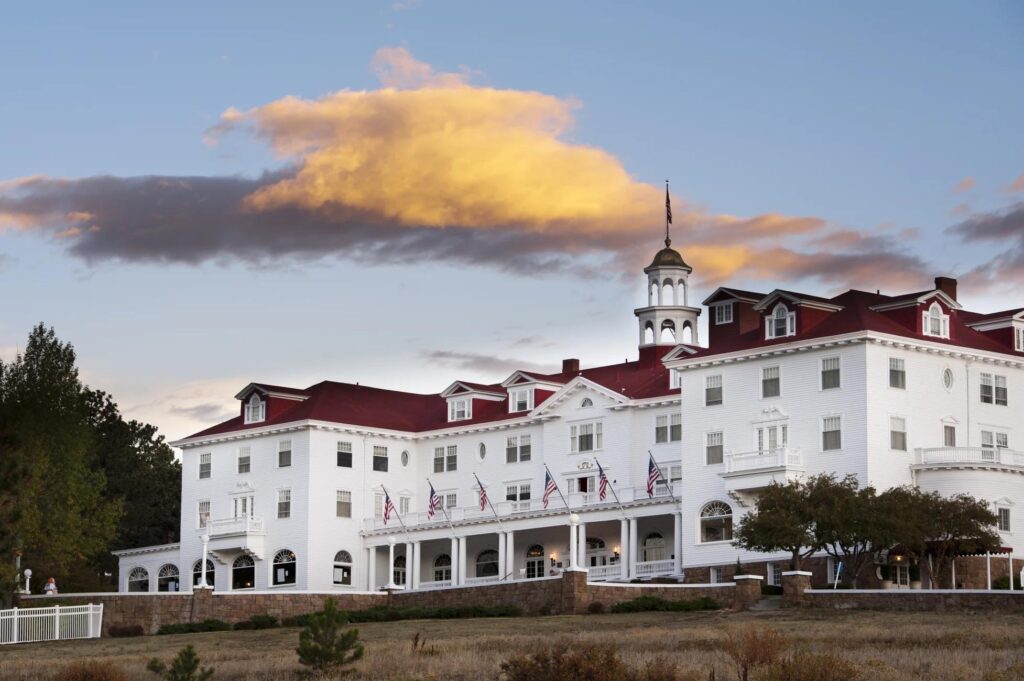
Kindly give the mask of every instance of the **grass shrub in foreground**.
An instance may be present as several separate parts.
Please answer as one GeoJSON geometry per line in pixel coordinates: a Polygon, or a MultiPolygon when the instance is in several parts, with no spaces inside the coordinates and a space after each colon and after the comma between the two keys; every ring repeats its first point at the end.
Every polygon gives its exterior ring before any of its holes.
{"type": "Polygon", "coordinates": [[[631,600],[612,605],[610,609],[611,613],[629,613],[653,611],[683,612],[705,610],[718,610],[719,606],[712,598],[708,597],[685,601],[669,601],[656,596],[645,595],[631,600]]]}
{"type": "MultiPolygon", "coordinates": [[[[411,607],[397,608],[382,606],[372,607],[364,610],[350,611],[346,612],[347,622],[358,623],[386,622],[417,619],[457,619],[476,618],[517,617],[523,614],[521,609],[512,605],[492,606],[426,607],[411,607]]],[[[287,627],[307,627],[311,616],[316,613],[308,613],[282,619],[281,625],[287,627]]]]}
{"type": "Polygon", "coordinates": [[[250,619],[238,622],[233,625],[233,630],[259,630],[276,628],[280,626],[279,622],[274,616],[259,614],[250,617],[250,619]]]}
{"type": "Polygon", "coordinates": [[[53,677],[54,681],[129,681],[128,675],[120,668],[108,662],[93,660],[74,662],[63,668],[53,677]]]}
{"type": "Polygon", "coordinates": [[[501,664],[500,681],[696,681],[697,675],[680,673],[672,663],[660,658],[647,661],[644,666],[638,669],[631,668],[622,661],[613,647],[590,644],[572,644],[562,643],[533,653],[516,655],[501,664]]]}

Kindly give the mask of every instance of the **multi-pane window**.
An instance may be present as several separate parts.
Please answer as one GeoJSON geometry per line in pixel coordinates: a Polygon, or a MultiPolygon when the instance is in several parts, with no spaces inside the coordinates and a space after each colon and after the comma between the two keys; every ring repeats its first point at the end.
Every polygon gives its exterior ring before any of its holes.
{"type": "Polygon", "coordinates": [[[206,479],[211,477],[212,467],[212,453],[202,453],[199,457],[199,462],[198,477],[201,479],[206,479]]]}
{"type": "Polygon", "coordinates": [[[292,446],[290,440],[286,440],[279,443],[278,460],[278,467],[290,467],[292,464],[292,446]]]}
{"type": "Polygon", "coordinates": [[[233,518],[240,518],[253,517],[254,513],[254,497],[251,495],[239,495],[233,497],[233,518]]]}
{"type": "Polygon", "coordinates": [[[388,472],[388,448],[385,446],[373,446],[372,452],[373,456],[372,467],[374,471],[383,472],[388,472]]]}
{"type": "Polygon", "coordinates": [[[716,325],[731,323],[733,320],[733,303],[723,303],[715,306],[715,321],[716,325]]]}
{"type": "Polygon", "coordinates": [[[1003,406],[1008,405],[1007,380],[1005,376],[982,373],[980,377],[980,399],[982,403],[993,404],[1003,406]]]}
{"type": "Polygon", "coordinates": [[[771,339],[793,335],[796,333],[795,322],[795,312],[790,312],[786,306],[780,303],[774,309],[772,314],[766,320],[766,338],[771,339]]]}
{"type": "Polygon", "coordinates": [[[1007,380],[1005,376],[996,375],[994,378],[995,382],[995,405],[1008,406],[1007,380]]]}
{"type": "Polygon", "coordinates": [[[466,420],[472,418],[472,402],[470,398],[449,399],[449,421],[466,420]]]}
{"type": "Polygon", "coordinates": [[[933,303],[928,310],[923,312],[923,322],[922,326],[923,334],[929,336],[945,338],[949,338],[949,316],[943,313],[941,306],[937,303],[933,303]]]}
{"type": "Polygon", "coordinates": [[[575,476],[567,478],[567,490],[569,494],[582,493],[588,493],[596,491],[595,476],[575,476]]]}
{"type": "Polygon", "coordinates": [[[206,527],[208,523],[211,511],[211,504],[210,500],[202,500],[197,503],[197,527],[201,529],[206,527]]]}
{"type": "Polygon", "coordinates": [[[943,441],[945,447],[956,447],[956,427],[952,425],[943,425],[943,441]]]}
{"type": "Polygon", "coordinates": [[[246,424],[260,422],[265,420],[265,403],[257,394],[253,394],[245,407],[245,416],[244,421],[246,424]]]}
{"type": "Polygon", "coordinates": [[[352,442],[340,441],[337,444],[337,466],[352,468],[352,442]]]}
{"type": "Polygon", "coordinates": [[[405,515],[409,513],[410,506],[411,502],[411,498],[407,496],[402,496],[399,500],[399,513],[405,515]]]}
{"type": "Polygon", "coordinates": [[[603,447],[602,423],[600,422],[570,425],[570,440],[571,452],[575,453],[599,450],[603,447]]]}
{"type": "Polygon", "coordinates": [[[506,486],[506,500],[511,502],[526,501],[531,499],[531,482],[521,482],[519,483],[508,483],[506,486]]]}
{"type": "Polygon", "coordinates": [[[1014,329],[1015,347],[1016,351],[1020,352],[1024,352],[1024,326],[1014,329]]]}
{"type": "Polygon", "coordinates": [[[654,495],[657,497],[669,496],[670,489],[674,492],[678,492],[682,476],[681,469],[681,465],[677,464],[673,465],[665,463],[659,465],[663,475],[659,477],[655,485],[654,495]]]}
{"type": "Polygon", "coordinates": [[[723,391],[722,374],[706,376],[705,401],[706,406],[719,405],[723,403],[723,391]]]}
{"type": "Polygon", "coordinates": [[[709,569],[709,583],[714,584],[722,583],[724,577],[723,568],[718,566],[714,566],[709,569]]]}
{"type": "Polygon", "coordinates": [[[906,418],[894,416],[890,418],[890,448],[894,450],[907,451],[907,445],[906,418]]]}
{"type": "Polygon", "coordinates": [[[840,366],[840,361],[839,357],[822,358],[821,365],[821,386],[822,390],[839,388],[841,383],[840,366]]]}
{"type": "Polygon", "coordinates": [[[533,389],[515,389],[510,392],[510,412],[521,412],[528,411],[533,408],[533,389]]]}
{"type": "Polygon", "coordinates": [[[336,495],[336,517],[343,518],[352,518],[352,504],[351,491],[343,490],[337,490],[336,495]]]}
{"type": "Polygon", "coordinates": [[[673,369],[669,371],[670,383],[670,389],[680,389],[682,384],[682,372],[677,369],[673,369]]]}
{"type": "Polygon", "coordinates": [[[288,489],[283,489],[278,491],[277,508],[277,517],[281,519],[291,518],[291,491],[288,489]]]}
{"type": "Polygon", "coordinates": [[[778,563],[767,563],[767,584],[773,586],[782,586],[782,573],[784,569],[782,565],[778,563]]]}
{"type": "Polygon", "coordinates": [[[384,493],[376,493],[374,496],[374,518],[380,518],[383,516],[384,498],[384,493]]]}
{"type": "Polygon", "coordinates": [[[1011,532],[1010,513],[1010,509],[1005,507],[1001,507],[997,509],[997,527],[999,531],[1006,532],[1011,532]]]}
{"type": "Polygon", "coordinates": [[[656,417],[655,436],[655,443],[677,442],[681,440],[681,427],[682,415],[674,413],[656,417]]]}
{"type": "Polygon", "coordinates": [[[457,445],[448,445],[447,447],[443,446],[435,447],[434,452],[433,469],[435,473],[441,473],[447,471],[455,471],[457,468],[457,445]]]}
{"type": "Polygon", "coordinates": [[[444,504],[446,509],[452,509],[457,507],[457,492],[448,492],[441,495],[444,500],[444,504]]]}
{"type": "Polygon", "coordinates": [[[763,398],[771,398],[780,396],[781,392],[780,381],[780,367],[774,366],[772,367],[766,367],[762,368],[762,376],[761,385],[763,398]]]}
{"type": "Polygon", "coordinates": [[[1004,432],[984,431],[981,431],[982,458],[986,460],[996,460],[996,449],[1008,449],[1008,434],[1004,432]]]}
{"type": "Polygon", "coordinates": [[[891,388],[906,389],[906,381],[905,360],[900,358],[889,358],[889,384],[891,388]]]}
{"type": "Polygon", "coordinates": [[[444,471],[445,447],[440,446],[434,448],[433,471],[435,473],[440,473],[444,471]]]}
{"type": "Polygon", "coordinates": [[[241,447],[238,452],[237,467],[237,472],[240,474],[249,473],[251,470],[251,452],[250,447],[241,447]]]}
{"type": "Polygon", "coordinates": [[[773,452],[781,447],[784,448],[788,446],[788,424],[776,424],[758,427],[756,432],[757,436],[757,449],[760,455],[768,452],[773,452]]]}
{"type": "Polygon", "coordinates": [[[823,451],[838,450],[842,448],[841,416],[830,416],[822,419],[822,447],[823,451]]]}
{"type": "Polygon", "coordinates": [[[528,434],[516,436],[510,436],[507,438],[506,453],[506,459],[507,463],[512,463],[531,460],[531,436],[528,434]]]}
{"type": "Polygon", "coordinates": [[[724,436],[722,431],[708,432],[706,438],[706,464],[719,464],[723,462],[724,452],[724,436]]]}

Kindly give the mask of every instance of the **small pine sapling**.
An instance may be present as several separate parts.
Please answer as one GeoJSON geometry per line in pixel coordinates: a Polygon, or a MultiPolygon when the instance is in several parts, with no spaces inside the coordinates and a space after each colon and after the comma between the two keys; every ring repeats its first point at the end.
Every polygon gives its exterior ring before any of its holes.
{"type": "Polygon", "coordinates": [[[192,645],[188,645],[178,653],[169,668],[161,661],[155,658],[151,659],[147,665],[147,669],[156,674],[167,681],[206,681],[214,675],[214,668],[206,668],[200,669],[200,660],[192,645]]]}
{"type": "MultiPolygon", "coordinates": [[[[300,663],[307,666],[320,673],[338,671],[362,658],[365,649],[358,641],[359,629],[351,628],[344,632],[343,628],[349,622],[345,612],[337,609],[335,599],[327,598],[323,610],[310,616],[309,623],[300,634],[299,646],[296,650],[300,663]]],[[[353,670],[343,670],[346,673],[353,670]]]]}

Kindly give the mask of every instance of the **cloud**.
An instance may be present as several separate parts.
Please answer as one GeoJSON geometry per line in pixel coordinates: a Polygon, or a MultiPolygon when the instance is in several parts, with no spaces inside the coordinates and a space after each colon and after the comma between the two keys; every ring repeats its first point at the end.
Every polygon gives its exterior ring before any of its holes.
{"type": "MultiPolygon", "coordinates": [[[[0,227],[44,232],[84,260],[198,264],[209,260],[259,262],[339,257],[367,263],[441,262],[480,265],[520,274],[567,273],[584,276],[632,275],[650,261],[663,217],[663,188],[635,180],[612,153],[570,140],[579,102],[537,92],[475,86],[467,73],[442,73],[415,59],[403,47],[379,49],[371,65],[385,86],[369,91],[342,90],[311,101],[289,96],[244,111],[229,108],[207,136],[214,144],[225,135],[243,133],[269,145],[281,159],[282,167],[255,177],[96,176],[76,180],[33,176],[0,183],[0,227]]],[[[675,196],[675,240],[701,280],[712,282],[767,273],[777,279],[803,275],[839,285],[864,283],[843,278],[871,272],[866,262],[879,247],[869,234],[851,238],[853,253],[820,253],[802,242],[829,234],[825,218],[769,213],[748,217],[712,213],[675,196]]],[[[904,278],[906,273],[881,270],[874,274],[890,280],[904,278]]],[[[902,263],[914,269],[922,264],[910,257],[902,263]]]]}
{"type": "Polygon", "coordinates": [[[207,403],[187,407],[175,406],[170,406],[170,412],[197,421],[209,423],[218,423],[229,419],[237,415],[236,411],[226,409],[223,404],[207,403]]]}
{"type": "Polygon", "coordinates": [[[516,370],[547,374],[556,372],[560,369],[554,365],[540,364],[509,358],[504,358],[483,354],[452,351],[434,350],[421,352],[421,356],[428,361],[435,362],[461,370],[474,372],[479,375],[485,375],[497,380],[502,380],[516,370]]]}
{"type": "Polygon", "coordinates": [[[973,177],[968,176],[964,178],[953,187],[952,191],[954,194],[958,194],[967,192],[974,188],[976,183],[973,177]]]}
{"type": "Polygon", "coordinates": [[[979,287],[1017,291],[1024,282],[1024,202],[1018,202],[1004,210],[977,214],[951,227],[946,231],[957,236],[966,243],[979,242],[991,242],[999,245],[1000,252],[988,262],[969,271],[964,277],[966,283],[979,287]]]}
{"type": "Polygon", "coordinates": [[[1023,173],[1015,179],[1007,188],[1008,193],[1024,192],[1024,173],[1023,173]]]}

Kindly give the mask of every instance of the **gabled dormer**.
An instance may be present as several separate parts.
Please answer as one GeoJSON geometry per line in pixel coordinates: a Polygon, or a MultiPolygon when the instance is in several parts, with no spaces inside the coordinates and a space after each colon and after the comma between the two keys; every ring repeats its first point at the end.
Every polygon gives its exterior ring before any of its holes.
{"type": "Polygon", "coordinates": [[[941,339],[955,338],[955,326],[952,322],[954,315],[963,307],[956,301],[957,289],[957,280],[946,277],[936,277],[933,290],[896,297],[879,304],[871,306],[872,310],[883,313],[889,318],[901,324],[918,335],[941,339]]]}
{"type": "Polygon", "coordinates": [[[479,416],[481,411],[492,411],[486,408],[491,404],[503,401],[506,397],[505,393],[496,391],[493,387],[461,381],[456,381],[442,392],[440,396],[447,400],[448,410],[448,422],[456,422],[474,419],[474,411],[479,416]]]}
{"type": "Polygon", "coordinates": [[[1024,353],[1024,308],[979,316],[971,321],[967,321],[967,326],[998,342],[1010,350],[1017,353],[1024,353]]]}
{"type": "Polygon", "coordinates": [[[562,383],[541,378],[522,371],[516,371],[500,384],[507,390],[508,398],[508,413],[525,413],[531,411],[561,387],[562,383]]]}
{"type": "Polygon", "coordinates": [[[761,325],[761,314],[753,309],[755,304],[764,298],[765,294],[724,287],[720,287],[702,302],[709,310],[709,348],[755,330],[761,325]]]}
{"type": "Polygon", "coordinates": [[[775,340],[788,337],[796,336],[813,328],[833,314],[843,309],[843,306],[835,304],[828,299],[776,289],[756,303],[752,308],[762,317],[763,337],[767,340],[775,340]]]}
{"type": "Polygon", "coordinates": [[[258,383],[250,383],[235,396],[241,403],[241,416],[244,424],[257,424],[273,419],[282,414],[306,399],[309,394],[304,390],[295,389],[258,383]]]}

